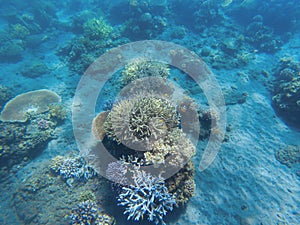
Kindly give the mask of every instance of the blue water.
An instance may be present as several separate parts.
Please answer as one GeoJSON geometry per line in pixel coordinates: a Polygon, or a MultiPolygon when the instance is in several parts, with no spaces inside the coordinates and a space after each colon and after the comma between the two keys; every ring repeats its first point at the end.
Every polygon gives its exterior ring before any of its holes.
{"type": "MultiPolygon", "coordinates": [[[[123,215],[126,205],[120,206],[120,193],[126,185],[117,185],[105,178],[103,155],[79,141],[89,141],[92,119],[99,113],[110,110],[124,100],[130,100],[134,94],[147,86],[148,82],[131,86],[123,81],[124,71],[132,61],[143,58],[149,61],[157,60],[168,64],[167,86],[178,87],[173,94],[177,116],[181,116],[178,128],[190,132],[199,122],[190,124],[188,129],[184,129],[184,118],[187,108],[179,108],[179,101],[188,96],[201,110],[211,110],[217,105],[220,122],[219,128],[212,129],[211,119],[200,122],[200,134],[195,137],[188,136],[196,146],[196,151],[189,160],[195,165],[194,176],[189,177],[196,182],[194,192],[183,205],[167,211],[157,223],[170,225],[229,224],[300,224],[300,17],[299,0],[197,0],[186,1],[178,0],[153,1],[149,0],[99,1],[94,0],[36,1],[0,0],[0,108],[2,112],[0,124],[0,225],[35,224],[113,224],[113,217],[117,224],[155,224],[155,219],[147,221],[149,214],[145,213],[138,221],[127,220],[128,214],[123,215]],[[22,94],[46,88],[50,92],[36,103],[29,96],[11,107],[13,98],[22,94]],[[210,136],[214,131],[222,140],[212,148],[216,153],[203,170],[202,164],[211,140],[210,136]],[[204,62],[196,70],[191,69],[191,59],[185,56],[192,52],[204,62]],[[61,98],[60,102],[37,111],[51,96],[54,92],[61,98]],[[14,114],[28,115],[24,121],[16,120],[14,114]],[[4,111],[10,107],[9,115],[9,119],[4,119],[4,111]],[[84,218],[83,207],[88,209],[89,219],[84,218]],[[110,222],[98,222],[107,214],[110,222]],[[188,51],[184,53],[176,50],[178,46],[188,51]],[[24,104],[24,111],[17,110],[24,104]]],[[[119,160],[123,154],[138,156],[142,154],[127,148],[122,148],[106,134],[103,142],[111,154],[119,160]]],[[[160,195],[164,192],[159,183],[152,186],[158,207],[160,195]]],[[[170,97],[166,85],[155,89],[160,96],[170,97]]],[[[136,74],[141,79],[148,69],[144,66],[138,69],[136,74]]],[[[171,189],[163,201],[172,197],[171,189]]],[[[186,189],[193,189],[194,185],[190,183],[186,189]]],[[[168,188],[168,176],[164,182],[168,188]]],[[[141,97],[147,99],[147,92],[141,97]]],[[[170,134],[174,127],[167,129],[170,134]]]]}

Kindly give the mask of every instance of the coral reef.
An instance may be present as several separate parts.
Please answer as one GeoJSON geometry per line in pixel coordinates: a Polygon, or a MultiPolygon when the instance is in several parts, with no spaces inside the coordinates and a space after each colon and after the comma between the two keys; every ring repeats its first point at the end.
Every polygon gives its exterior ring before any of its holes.
{"type": "Polygon", "coordinates": [[[248,25],[246,29],[246,40],[250,42],[252,44],[259,50],[266,52],[272,53],[280,49],[281,44],[281,40],[277,37],[278,38],[274,38],[274,34],[272,29],[264,25],[263,21],[263,17],[259,15],[258,15],[253,18],[253,22],[248,25]]]}
{"type": "Polygon", "coordinates": [[[288,122],[295,122],[294,125],[298,126],[300,119],[299,115],[300,113],[300,75],[299,77],[300,71],[300,62],[295,62],[291,59],[282,59],[277,68],[275,68],[275,72],[277,77],[274,83],[273,93],[272,102],[273,100],[273,105],[279,114],[288,122]]]}
{"type": "Polygon", "coordinates": [[[19,61],[23,58],[22,57],[24,50],[23,43],[20,41],[9,41],[4,44],[0,45],[0,62],[5,62],[14,63],[19,61]]]}
{"type": "Polygon", "coordinates": [[[278,161],[282,164],[285,165],[291,169],[296,175],[300,177],[300,146],[289,145],[276,151],[275,156],[278,161]]]}
{"type": "Polygon", "coordinates": [[[137,58],[132,61],[132,62],[127,64],[122,72],[122,81],[121,81],[124,86],[133,81],[140,78],[152,76],[157,77],[166,78],[169,74],[169,70],[168,66],[159,62],[147,61],[146,60],[146,59],[141,58],[137,58]]]}
{"type": "Polygon", "coordinates": [[[134,185],[130,185],[129,187],[123,187],[121,193],[118,198],[119,203],[118,205],[127,207],[123,214],[129,214],[127,219],[130,220],[131,219],[137,221],[141,220],[146,216],[149,221],[157,223],[165,224],[163,220],[168,211],[172,211],[175,204],[175,200],[169,193],[164,181],[162,177],[156,177],[152,176],[144,171],[135,170],[133,177],[134,181],[134,185]]]}
{"type": "Polygon", "coordinates": [[[194,156],[195,152],[195,147],[188,137],[182,132],[182,130],[177,128],[169,132],[164,139],[160,139],[154,142],[151,146],[151,151],[144,152],[145,161],[146,163],[155,165],[160,164],[164,164],[167,160],[169,165],[176,167],[183,167],[190,158],[194,156]]]}
{"type": "Polygon", "coordinates": [[[57,123],[61,123],[65,120],[67,116],[67,112],[63,105],[59,104],[51,104],[49,105],[48,106],[48,119],[57,121],[57,123]]]}
{"type": "Polygon", "coordinates": [[[32,159],[36,157],[45,147],[50,140],[56,138],[55,133],[56,127],[63,121],[59,121],[52,117],[49,117],[49,111],[44,112],[36,114],[29,116],[27,121],[22,123],[10,122],[1,122],[0,125],[1,130],[0,135],[0,162],[2,178],[9,172],[15,171],[19,168],[28,163],[32,159]]]}
{"type": "Polygon", "coordinates": [[[50,104],[60,102],[61,98],[54,92],[44,89],[32,91],[18,95],[7,103],[1,113],[1,120],[8,122],[25,122],[28,118],[29,114],[38,114],[47,111],[50,104]]]}
{"type": "MultiPolygon", "coordinates": [[[[107,195],[109,188],[106,181],[100,177],[94,177],[93,179],[89,179],[74,188],[68,187],[65,182],[60,176],[54,176],[51,166],[49,161],[44,161],[28,168],[28,175],[17,185],[12,198],[12,206],[16,213],[21,224],[26,224],[30,225],[37,224],[70,224],[72,211],[74,219],[79,218],[85,213],[83,209],[84,208],[78,209],[79,204],[83,206],[83,202],[90,202],[90,205],[94,205],[98,211],[96,212],[99,224],[98,222],[93,224],[110,225],[114,224],[114,219],[106,214],[105,207],[102,205],[112,200],[107,195]],[[101,206],[101,211],[99,211],[99,206],[101,206]]],[[[81,225],[86,223],[77,223],[81,225]]],[[[77,224],[75,220],[73,224],[77,224]]]]}
{"type": "Polygon", "coordinates": [[[110,9],[110,16],[119,20],[120,16],[120,9],[122,12],[123,22],[124,24],[122,28],[123,34],[125,36],[131,37],[131,39],[137,40],[153,38],[160,34],[166,29],[168,22],[167,17],[168,9],[167,5],[165,1],[153,1],[133,0],[125,3],[121,2],[110,9]],[[115,18],[117,14],[119,18],[115,18]]]}
{"type": "Polygon", "coordinates": [[[91,224],[96,225],[111,225],[115,224],[115,219],[110,216],[106,214],[102,213],[97,203],[91,200],[87,200],[79,203],[76,208],[72,210],[72,214],[70,216],[70,220],[71,220],[70,224],[75,225],[87,225],[91,224]]]}
{"type": "Polygon", "coordinates": [[[109,163],[106,172],[106,177],[111,181],[114,183],[119,184],[126,184],[127,182],[126,173],[127,175],[128,169],[126,165],[123,161],[116,161],[118,162],[113,162],[109,163]]]}

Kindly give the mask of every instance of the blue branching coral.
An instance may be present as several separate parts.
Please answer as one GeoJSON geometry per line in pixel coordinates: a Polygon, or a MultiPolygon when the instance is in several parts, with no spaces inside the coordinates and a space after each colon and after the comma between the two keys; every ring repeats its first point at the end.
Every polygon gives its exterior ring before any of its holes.
{"type": "Polygon", "coordinates": [[[164,181],[162,177],[155,177],[144,171],[136,170],[132,172],[135,173],[133,177],[134,185],[130,185],[129,187],[123,187],[121,193],[118,198],[119,203],[118,205],[126,207],[124,214],[129,214],[127,220],[132,219],[138,221],[144,219],[144,216],[147,216],[149,221],[154,222],[158,225],[160,223],[164,225],[163,217],[167,214],[168,211],[172,211],[173,207],[176,203],[172,195],[170,195],[164,181]]]}
{"type": "Polygon", "coordinates": [[[95,171],[88,165],[86,163],[84,159],[80,156],[72,157],[68,157],[58,156],[54,158],[53,157],[52,162],[50,168],[55,174],[59,174],[64,180],[66,180],[68,185],[72,187],[72,184],[75,180],[78,181],[86,180],[92,178],[97,175],[95,171]]]}

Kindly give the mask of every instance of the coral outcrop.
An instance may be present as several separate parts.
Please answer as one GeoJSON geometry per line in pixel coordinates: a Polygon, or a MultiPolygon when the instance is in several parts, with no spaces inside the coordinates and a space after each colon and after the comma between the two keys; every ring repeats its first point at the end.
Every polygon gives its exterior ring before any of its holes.
{"type": "Polygon", "coordinates": [[[273,97],[272,96],[273,105],[279,114],[288,122],[292,122],[296,127],[300,121],[299,113],[300,115],[300,63],[296,62],[291,59],[283,58],[275,71],[277,77],[274,84],[273,97]]]}

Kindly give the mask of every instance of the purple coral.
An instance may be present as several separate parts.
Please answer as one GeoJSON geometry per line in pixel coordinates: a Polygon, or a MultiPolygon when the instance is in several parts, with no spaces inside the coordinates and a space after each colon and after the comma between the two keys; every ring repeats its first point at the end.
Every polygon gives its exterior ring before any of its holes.
{"type": "Polygon", "coordinates": [[[47,130],[50,126],[50,121],[44,119],[40,119],[38,122],[38,128],[41,130],[47,130]]]}
{"type": "Polygon", "coordinates": [[[125,176],[127,172],[127,167],[123,161],[115,161],[117,162],[113,162],[109,163],[106,172],[106,177],[110,180],[115,183],[122,184],[123,184],[127,183],[127,179],[125,176]]]}
{"type": "Polygon", "coordinates": [[[164,181],[162,177],[156,177],[144,171],[135,170],[133,178],[135,184],[128,187],[123,187],[121,193],[118,198],[119,203],[118,205],[126,207],[124,214],[129,214],[127,220],[132,219],[138,221],[146,216],[148,217],[148,220],[157,224],[161,223],[161,224],[165,225],[163,218],[167,213],[168,211],[172,211],[173,207],[176,203],[174,197],[170,195],[164,181]]]}

